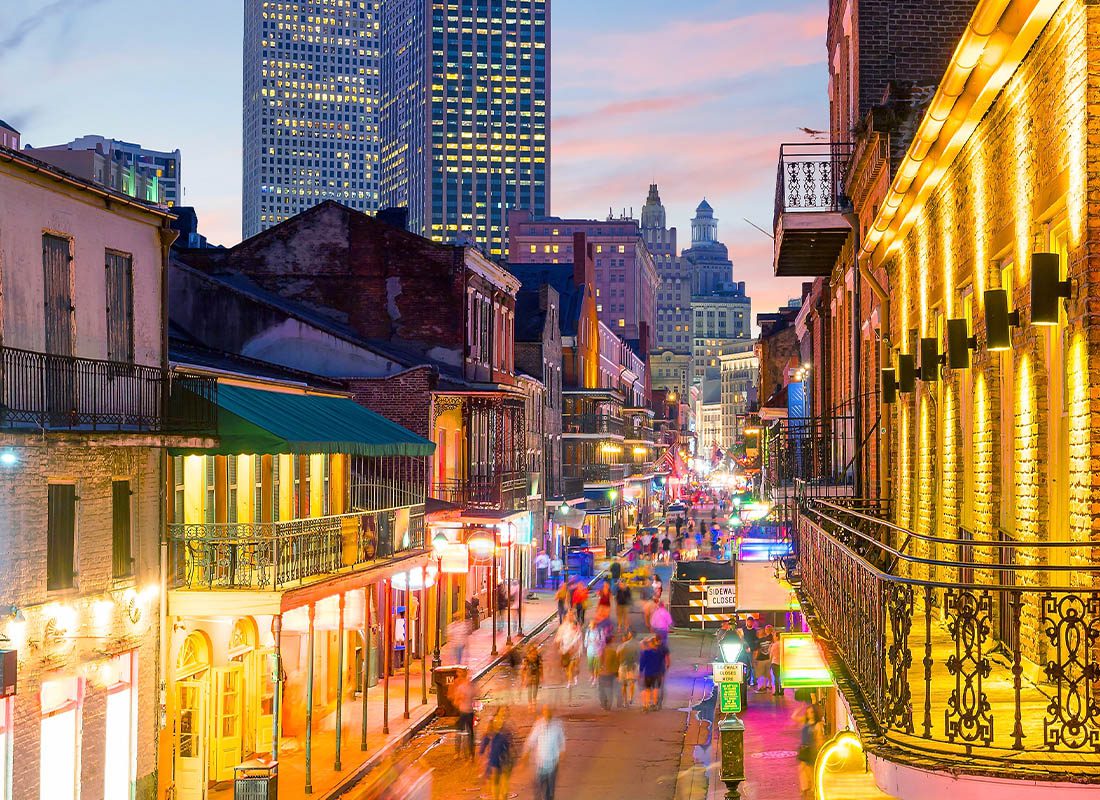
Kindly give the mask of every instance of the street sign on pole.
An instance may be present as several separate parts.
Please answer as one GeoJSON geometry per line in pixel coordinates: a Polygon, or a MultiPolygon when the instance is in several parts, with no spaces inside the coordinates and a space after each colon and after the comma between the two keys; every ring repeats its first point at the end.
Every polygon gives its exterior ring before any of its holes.
{"type": "Polygon", "coordinates": [[[724,682],[717,685],[719,689],[719,710],[723,713],[738,713],[742,710],[741,695],[741,684],[728,682],[724,682]]]}
{"type": "Polygon", "coordinates": [[[716,585],[712,584],[706,586],[706,607],[711,608],[719,608],[736,607],[736,588],[733,583],[716,585]]]}
{"type": "Polygon", "coordinates": [[[746,664],[738,662],[732,663],[716,662],[712,662],[712,676],[714,684],[731,683],[743,683],[745,680],[745,674],[746,664]]]}

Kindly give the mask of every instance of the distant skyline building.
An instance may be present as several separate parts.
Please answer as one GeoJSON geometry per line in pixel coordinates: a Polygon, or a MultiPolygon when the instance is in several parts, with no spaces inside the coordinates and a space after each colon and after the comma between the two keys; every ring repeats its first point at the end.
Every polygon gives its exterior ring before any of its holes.
{"type": "Polygon", "coordinates": [[[719,357],[724,354],[737,351],[751,339],[751,299],[745,294],[745,282],[726,283],[721,289],[706,295],[693,296],[691,302],[692,330],[693,342],[692,347],[694,380],[717,378],[719,374],[719,357]]]}
{"type": "Polygon", "coordinates": [[[473,241],[492,257],[505,257],[508,248],[507,215],[511,209],[529,210],[536,216],[545,215],[550,191],[550,0],[524,0],[511,4],[490,0],[386,0],[381,11],[382,71],[380,192],[382,206],[406,206],[409,210],[409,230],[437,241],[473,241]]]}
{"type": "Polygon", "coordinates": [[[718,221],[711,206],[704,198],[697,208],[696,213],[691,222],[691,246],[680,254],[684,263],[681,268],[690,275],[692,283],[691,293],[693,297],[712,293],[721,289],[728,283],[733,281],[733,266],[728,256],[728,249],[718,238],[718,221]]]}
{"type": "Polygon", "coordinates": [[[161,151],[145,148],[138,144],[96,135],[84,135],[64,144],[41,147],[25,147],[22,152],[79,177],[149,203],[172,207],[180,204],[182,195],[180,150],[161,151]]]}
{"type": "Polygon", "coordinates": [[[378,0],[244,0],[242,234],[246,239],[329,198],[362,212],[378,209],[380,53],[378,0]]]}
{"type": "Polygon", "coordinates": [[[656,316],[657,291],[659,276],[652,257],[643,238],[638,220],[626,216],[604,220],[569,219],[550,216],[533,216],[529,211],[511,211],[508,216],[509,236],[509,263],[573,263],[574,234],[583,233],[594,250],[596,299],[599,319],[625,340],[639,342],[643,358],[651,348],[656,316]],[[646,341],[640,344],[644,328],[646,341]]]}
{"type": "Polygon", "coordinates": [[[647,198],[641,213],[641,225],[642,235],[653,257],[660,281],[657,298],[657,306],[655,340],[652,346],[654,353],[667,351],[681,355],[690,353],[692,349],[691,316],[691,277],[683,272],[677,248],[677,228],[667,228],[666,211],[661,201],[657,184],[651,184],[647,198]]]}

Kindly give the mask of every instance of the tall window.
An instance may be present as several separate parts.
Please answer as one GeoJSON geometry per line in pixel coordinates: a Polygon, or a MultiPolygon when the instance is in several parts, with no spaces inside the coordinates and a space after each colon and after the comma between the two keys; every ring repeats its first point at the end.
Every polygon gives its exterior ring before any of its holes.
{"type": "Polygon", "coordinates": [[[131,508],[131,486],[129,480],[114,480],[112,484],[112,561],[114,578],[123,578],[133,575],[131,508]]]}
{"type": "Polygon", "coordinates": [[[75,522],[76,488],[74,484],[49,484],[48,489],[47,558],[47,590],[71,589],[74,585],[75,573],[75,522]]]}
{"type": "Polygon", "coordinates": [[[13,772],[12,754],[13,750],[13,713],[14,697],[0,698],[0,800],[11,800],[12,796],[13,772]]]}
{"type": "Polygon", "coordinates": [[[108,250],[105,254],[106,280],[106,294],[108,360],[131,363],[134,359],[133,269],[131,255],[108,250]]]}
{"type": "Polygon", "coordinates": [[[137,707],[135,690],[137,652],[131,651],[114,657],[109,661],[112,683],[107,687],[106,708],[106,728],[104,762],[104,798],[128,798],[132,796],[133,783],[136,779],[137,757],[137,707]]]}

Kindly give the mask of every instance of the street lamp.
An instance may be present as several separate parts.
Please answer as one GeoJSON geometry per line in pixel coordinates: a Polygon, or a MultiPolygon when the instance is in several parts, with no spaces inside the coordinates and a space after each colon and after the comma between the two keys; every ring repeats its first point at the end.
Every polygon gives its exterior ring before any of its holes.
{"type": "Polygon", "coordinates": [[[432,663],[433,671],[441,667],[441,654],[440,650],[442,631],[442,556],[444,548],[449,544],[449,540],[444,532],[439,532],[432,540],[432,550],[437,562],[436,597],[436,632],[432,663]]]}

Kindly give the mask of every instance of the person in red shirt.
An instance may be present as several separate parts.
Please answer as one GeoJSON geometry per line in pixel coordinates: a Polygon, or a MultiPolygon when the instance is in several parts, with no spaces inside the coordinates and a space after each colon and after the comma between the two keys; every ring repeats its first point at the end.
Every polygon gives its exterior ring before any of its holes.
{"type": "Polygon", "coordinates": [[[577,581],[572,594],[572,605],[574,609],[578,623],[583,625],[585,618],[585,604],[589,594],[587,585],[581,581],[577,581]]]}

